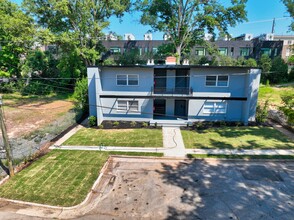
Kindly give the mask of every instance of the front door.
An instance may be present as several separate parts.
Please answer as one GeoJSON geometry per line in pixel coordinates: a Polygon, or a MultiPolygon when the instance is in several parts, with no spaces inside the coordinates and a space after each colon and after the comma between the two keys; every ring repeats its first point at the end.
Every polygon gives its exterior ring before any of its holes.
{"type": "Polygon", "coordinates": [[[180,118],[185,118],[186,120],[187,116],[187,101],[185,100],[175,100],[175,109],[174,114],[175,112],[175,117],[180,118]]]}
{"type": "Polygon", "coordinates": [[[162,99],[155,99],[154,102],[154,118],[160,118],[165,116],[166,112],[166,100],[162,99]]]}

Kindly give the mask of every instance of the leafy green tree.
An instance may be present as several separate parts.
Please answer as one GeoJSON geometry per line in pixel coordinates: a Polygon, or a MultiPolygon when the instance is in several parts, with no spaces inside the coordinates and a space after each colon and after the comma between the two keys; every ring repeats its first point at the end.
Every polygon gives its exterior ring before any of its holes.
{"type": "Polygon", "coordinates": [[[272,66],[272,62],[268,55],[264,54],[263,54],[260,59],[259,61],[259,65],[262,69],[261,80],[264,84],[268,78],[269,72],[270,71],[272,66]]]}
{"type": "Polygon", "coordinates": [[[128,50],[124,52],[124,53],[117,56],[115,60],[117,64],[127,65],[131,65],[140,64],[146,63],[146,61],[142,60],[141,56],[140,55],[139,50],[138,48],[134,48],[129,50],[128,50]]]}
{"type": "Polygon", "coordinates": [[[286,82],[288,81],[288,66],[285,62],[281,57],[275,57],[272,62],[272,66],[270,72],[268,76],[268,80],[269,79],[271,83],[275,83],[286,82]]]}
{"type": "Polygon", "coordinates": [[[291,65],[294,65],[294,55],[291,55],[288,59],[287,63],[291,65]]]}
{"type": "Polygon", "coordinates": [[[257,67],[257,63],[255,59],[251,58],[250,58],[246,60],[245,61],[245,66],[252,67],[257,67]]]}
{"type": "MultiPolygon", "coordinates": [[[[282,1],[285,5],[287,9],[287,10],[292,18],[294,17],[294,4],[293,0],[282,0],[282,1]]],[[[293,31],[294,29],[294,23],[293,21],[290,27],[293,31]]]]}
{"type": "Polygon", "coordinates": [[[74,92],[73,96],[76,100],[76,106],[75,106],[77,111],[81,112],[83,114],[87,114],[88,112],[89,107],[88,104],[88,82],[87,78],[82,78],[81,80],[77,81],[74,92]]]}
{"type": "Polygon", "coordinates": [[[35,33],[35,28],[32,21],[33,21],[31,17],[22,12],[18,5],[8,0],[0,0],[0,70],[2,73],[1,75],[9,76],[11,75],[20,76],[20,58],[28,51],[35,41],[34,37],[35,33]]]}
{"type": "Polygon", "coordinates": [[[172,1],[168,0],[137,0],[136,3],[137,9],[142,12],[141,23],[145,25],[150,25],[154,31],[160,31],[168,34],[176,52],[178,58],[177,62],[180,63],[181,57],[184,53],[185,50],[188,50],[193,47],[196,43],[203,42],[203,35],[206,30],[210,33],[214,33],[216,29],[227,34],[228,26],[234,26],[238,23],[244,21],[246,18],[246,14],[245,7],[247,0],[234,0],[227,6],[223,5],[220,0],[176,0],[172,1]]]}
{"type": "Polygon", "coordinates": [[[68,48],[75,48],[77,52],[86,65],[95,65],[98,59],[100,58],[103,47],[100,40],[103,36],[102,30],[108,27],[109,23],[108,19],[112,16],[116,16],[121,17],[130,7],[130,0],[99,0],[101,1],[93,0],[74,1],[70,0],[24,0],[23,5],[26,11],[30,13],[35,18],[37,23],[42,27],[50,31],[55,37],[55,42],[61,45],[64,51],[68,48]]]}

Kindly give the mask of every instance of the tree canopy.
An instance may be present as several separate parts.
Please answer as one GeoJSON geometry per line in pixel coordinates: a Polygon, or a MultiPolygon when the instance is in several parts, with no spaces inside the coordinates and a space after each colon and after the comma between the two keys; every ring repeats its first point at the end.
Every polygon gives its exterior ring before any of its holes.
{"type": "MultiPolygon", "coordinates": [[[[282,0],[285,5],[287,9],[287,10],[292,18],[294,18],[294,4],[293,0],[282,0]]],[[[293,21],[290,27],[294,32],[294,23],[293,21]]]]}
{"type": "Polygon", "coordinates": [[[23,5],[26,11],[33,15],[37,22],[40,26],[54,35],[56,42],[62,45],[64,49],[70,48],[70,50],[77,49],[79,55],[83,60],[86,65],[95,65],[100,56],[103,49],[100,39],[103,35],[102,30],[109,25],[109,17],[113,15],[120,17],[123,16],[124,12],[129,10],[130,4],[130,0],[114,0],[110,1],[106,0],[82,0],[84,1],[76,0],[24,0],[23,5]]]}
{"type": "Polygon", "coordinates": [[[7,0],[0,0],[0,76],[3,75],[9,76],[12,75],[19,75],[20,73],[19,69],[20,57],[33,45],[35,37],[35,29],[32,18],[27,15],[21,11],[17,4],[15,4],[7,0]]]}
{"type": "Polygon", "coordinates": [[[177,54],[179,63],[184,51],[193,47],[196,43],[201,44],[205,31],[215,35],[216,30],[227,34],[228,26],[234,26],[238,23],[246,20],[247,14],[245,10],[245,5],[248,0],[232,0],[230,4],[226,4],[226,6],[219,0],[144,0],[142,1],[138,0],[136,3],[136,8],[142,12],[141,23],[145,25],[150,25],[154,31],[160,31],[169,35],[170,39],[173,44],[177,54]]]}

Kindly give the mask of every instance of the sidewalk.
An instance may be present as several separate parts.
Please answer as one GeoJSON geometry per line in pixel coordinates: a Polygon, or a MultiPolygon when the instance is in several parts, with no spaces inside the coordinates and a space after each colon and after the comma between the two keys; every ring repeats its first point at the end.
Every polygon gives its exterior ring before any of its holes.
{"type": "Polygon", "coordinates": [[[205,154],[224,155],[294,155],[294,148],[293,150],[289,149],[286,150],[282,149],[267,149],[261,150],[263,149],[258,149],[250,150],[252,149],[247,150],[237,149],[186,149],[186,153],[189,154],[205,154]]]}
{"type": "Polygon", "coordinates": [[[182,158],[186,156],[185,148],[181,133],[180,128],[178,127],[162,127],[163,142],[164,150],[165,148],[164,155],[164,156],[171,157],[175,157],[182,158]]]}

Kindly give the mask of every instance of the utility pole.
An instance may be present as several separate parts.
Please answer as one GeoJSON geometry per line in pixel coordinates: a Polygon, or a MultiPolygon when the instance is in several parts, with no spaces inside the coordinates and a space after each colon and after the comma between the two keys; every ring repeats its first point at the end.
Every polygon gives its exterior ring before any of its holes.
{"type": "Polygon", "coordinates": [[[270,33],[274,33],[275,31],[275,18],[273,19],[272,28],[272,32],[270,33]]]}
{"type": "Polygon", "coordinates": [[[6,153],[6,157],[7,157],[9,173],[10,177],[14,176],[14,170],[12,160],[12,154],[10,145],[8,139],[8,137],[5,124],[4,122],[4,118],[2,106],[3,102],[2,103],[2,98],[0,95],[0,125],[2,133],[3,140],[4,144],[4,146],[6,153]]]}

